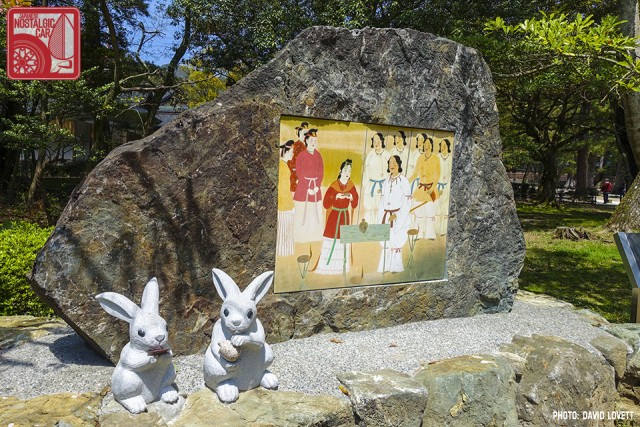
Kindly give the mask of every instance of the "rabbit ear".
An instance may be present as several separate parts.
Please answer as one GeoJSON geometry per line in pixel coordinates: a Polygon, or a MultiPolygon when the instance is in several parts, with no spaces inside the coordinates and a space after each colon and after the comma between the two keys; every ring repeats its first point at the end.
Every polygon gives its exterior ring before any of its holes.
{"type": "Polygon", "coordinates": [[[232,296],[240,295],[240,291],[237,285],[231,277],[221,270],[213,268],[215,269],[212,269],[213,281],[216,289],[223,301],[232,296]]]}
{"type": "Polygon", "coordinates": [[[159,288],[158,283],[156,278],[154,277],[147,283],[144,289],[142,297],[141,308],[146,311],[157,313],[159,312],[159,288]]]}
{"type": "Polygon", "coordinates": [[[247,287],[243,292],[257,304],[266,294],[270,287],[273,281],[274,271],[268,271],[256,277],[247,287]]]}
{"type": "Polygon", "coordinates": [[[140,310],[140,308],[130,300],[123,295],[113,292],[107,292],[99,294],[95,297],[106,312],[115,317],[130,323],[140,310]]]}

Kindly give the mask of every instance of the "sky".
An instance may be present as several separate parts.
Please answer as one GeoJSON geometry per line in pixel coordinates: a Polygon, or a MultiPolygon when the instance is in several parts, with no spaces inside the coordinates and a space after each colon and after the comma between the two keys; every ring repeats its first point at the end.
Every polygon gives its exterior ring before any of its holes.
{"type": "MultiPolygon", "coordinates": [[[[146,42],[141,51],[141,57],[144,61],[151,62],[159,66],[168,64],[174,52],[173,46],[177,45],[180,41],[175,38],[177,33],[179,38],[182,29],[182,25],[173,25],[170,19],[164,17],[164,11],[167,3],[164,1],[154,0],[149,3],[149,17],[143,20],[146,31],[157,30],[161,32],[146,42]]],[[[142,29],[133,27],[130,31],[130,48],[136,50],[142,36],[142,29]]]]}

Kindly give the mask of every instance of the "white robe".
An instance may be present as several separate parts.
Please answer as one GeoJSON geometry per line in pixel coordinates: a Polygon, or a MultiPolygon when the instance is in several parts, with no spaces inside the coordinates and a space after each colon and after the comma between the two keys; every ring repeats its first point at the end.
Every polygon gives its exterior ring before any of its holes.
{"type": "Polygon", "coordinates": [[[376,153],[372,148],[366,155],[364,166],[363,181],[363,190],[362,195],[364,211],[364,217],[368,223],[375,223],[377,219],[377,213],[380,201],[382,185],[388,174],[387,170],[388,166],[388,162],[390,155],[388,151],[384,150],[380,153],[376,153]]]}
{"type": "Polygon", "coordinates": [[[408,180],[404,175],[399,175],[395,178],[387,177],[383,184],[377,223],[381,224],[390,223],[390,218],[392,214],[396,215],[390,230],[390,237],[388,242],[381,242],[382,247],[386,246],[386,252],[381,250],[378,272],[388,271],[393,272],[400,272],[404,271],[402,256],[402,248],[407,241],[408,237],[407,233],[410,227],[411,222],[409,214],[411,203],[411,188],[408,180]]]}
{"type": "Polygon", "coordinates": [[[438,182],[438,192],[442,192],[441,193],[437,202],[437,209],[436,213],[437,217],[436,230],[439,235],[446,235],[447,229],[449,209],[450,191],[450,177],[452,170],[452,156],[450,152],[447,158],[443,158],[441,154],[439,154],[440,168],[441,173],[438,182]]]}

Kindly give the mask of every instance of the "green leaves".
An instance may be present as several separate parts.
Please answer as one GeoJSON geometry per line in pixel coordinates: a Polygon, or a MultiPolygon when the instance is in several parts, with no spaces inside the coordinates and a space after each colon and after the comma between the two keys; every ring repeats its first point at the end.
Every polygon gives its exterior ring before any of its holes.
{"type": "MultiPolygon", "coordinates": [[[[625,22],[608,14],[597,23],[591,15],[576,14],[571,20],[565,13],[554,13],[546,14],[542,12],[540,17],[528,19],[518,24],[508,25],[500,16],[485,23],[485,32],[504,41],[511,49],[515,57],[522,61],[522,56],[531,54],[535,57],[540,68],[547,66],[557,66],[569,64],[580,72],[588,74],[594,63],[601,63],[614,68],[608,77],[614,77],[610,82],[612,90],[640,90],[640,61],[635,57],[636,39],[625,36],[620,32],[620,26],[625,22]]],[[[522,71],[512,69],[510,75],[516,75],[522,71]]],[[[605,77],[600,74],[595,77],[605,77]]],[[[503,72],[505,67],[501,67],[503,72]]]]}
{"type": "Polygon", "coordinates": [[[52,310],[37,297],[31,289],[27,277],[31,272],[37,253],[43,246],[54,227],[43,228],[31,223],[21,221],[5,224],[0,227],[0,315],[29,314],[39,316],[53,315],[52,310]]]}

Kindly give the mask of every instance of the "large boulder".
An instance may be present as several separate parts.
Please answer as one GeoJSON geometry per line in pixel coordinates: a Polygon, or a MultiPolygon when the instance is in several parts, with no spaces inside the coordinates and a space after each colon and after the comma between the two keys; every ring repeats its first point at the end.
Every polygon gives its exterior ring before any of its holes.
{"type": "Polygon", "coordinates": [[[210,272],[212,267],[224,269],[243,287],[257,274],[274,268],[277,212],[277,193],[279,125],[280,114],[455,131],[449,227],[446,251],[446,281],[267,295],[258,310],[271,342],[323,332],[372,328],[419,320],[508,311],[512,306],[524,255],[524,240],[516,214],[512,191],[500,158],[501,147],[494,89],[489,69],[479,53],[455,42],[411,30],[369,28],[357,31],[319,26],[304,31],[270,62],[252,73],[212,102],[186,112],[148,138],[118,147],[101,162],[75,191],[54,232],[37,258],[32,277],[34,290],[91,345],[114,362],[128,338],[127,325],[105,314],[93,297],[100,292],[117,291],[138,302],[147,279],[157,275],[161,288],[161,312],[167,320],[175,354],[202,352],[210,339],[211,321],[217,319],[220,302],[215,293],[210,272]]]}
{"type": "Polygon", "coordinates": [[[515,336],[511,344],[502,347],[505,354],[517,355],[521,360],[514,363],[514,356],[506,358],[513,364],[518,382],[516,400],[520,426],[562,425],[565,426],[610,425],[607,414],[604,420],[591,418],[614,412],[616,393],[614,368],[602,357],[592,353],[583,347],[557,337],[535,335],[531,337],[515,336]]]}
{"type": "Polygon", "coordinates": [[[337,378],[341,382],[344,393],[348,394],[359,425],[370,427],[398,426],[402,427],[421,426],[428,395],[427,390],[423,385],[406,374],[389,369],[370,372],[361,372],[353,371],[339,374],[337,378]]]}
{"type": "Polygon", "coordinates": [[[514,371],[504,358],[487,355],[472,355],[453,358],[426,365],[416,373],[415,378],[427,388],[429,396],[421,425],[427,427],[446,426],[516,426],[518,421],[516,406],[516,385],[514,371]]]}

